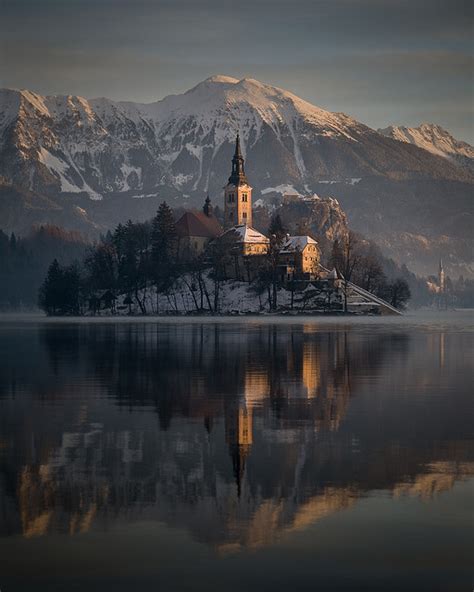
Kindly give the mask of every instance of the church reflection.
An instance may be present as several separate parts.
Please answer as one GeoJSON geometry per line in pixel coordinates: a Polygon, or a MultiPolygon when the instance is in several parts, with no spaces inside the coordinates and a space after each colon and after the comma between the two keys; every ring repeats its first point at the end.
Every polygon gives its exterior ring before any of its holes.
{"type": "MultiPolygon", "coordinates": [[[[329,514],[351,506],[360,497],[373,490],[386,489],[397,495],[431,495],[472,474],[472,453],[459,433],[440,443],[436,436],[436,418],[423,418],[416,431],[407,426],[397,444],[390,434],[390,396],[384,408],[385,388],[396,392],[398,383],[384,381],[388,369],[404,365],[413,352],[410,336],[400,332],[359,335],[342,326],[337,331],[325,331],[313,325],[229,324],[145,324],[45,325],[32,335],[28,352],[12,354],[12,363],[0,380],[0,436],[0,534],[30,537],[56,532],[73,535],[137,520],[156,520],[187,529],[193,536],[224,552],[268,544],[284,533],[303,528],[329,514]],[[380,398],[368,399],[367,384],[380,390],[380,398]],[[388,434],[377,431],[378,421],[387,422],[388,434]]],[[[439,350],[432,353],[439,364],[439,350]]]]}

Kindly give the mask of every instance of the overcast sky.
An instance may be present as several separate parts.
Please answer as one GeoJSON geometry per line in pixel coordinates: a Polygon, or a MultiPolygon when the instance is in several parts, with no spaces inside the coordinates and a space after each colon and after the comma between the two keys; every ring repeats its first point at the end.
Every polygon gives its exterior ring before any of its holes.
{"type": "Polygon", "coordinates": [[[250,77],[290,90],[310,102],[333,111],[343,111],[374,127],[396,124],[416,125],[424,121],[439,123],[460,138],[474,143],[473,106],[473,11],[471,1],[461,0],[89,0],[0,0],[0,86],[31,89],[44,94],[77,94],[88,97],[106,96],[114,99],[150,102],[170,94],[183,92],[211,75],[224,74],[239,78],[250,77]]]}

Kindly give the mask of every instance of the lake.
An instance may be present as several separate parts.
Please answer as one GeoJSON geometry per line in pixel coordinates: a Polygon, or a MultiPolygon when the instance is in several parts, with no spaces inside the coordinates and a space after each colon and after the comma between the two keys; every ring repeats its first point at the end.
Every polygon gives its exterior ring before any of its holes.
{"type": "Polygon", "coordinates": [[[411,314],[400,318],[368,318],[124,319],[53,320],[34,317],[2,317],[0,326],[0,591],[50,590],[271,591],[468,591],[472,589],[474,452],[472,391],[474,340],[472,313],[411,314]]]}

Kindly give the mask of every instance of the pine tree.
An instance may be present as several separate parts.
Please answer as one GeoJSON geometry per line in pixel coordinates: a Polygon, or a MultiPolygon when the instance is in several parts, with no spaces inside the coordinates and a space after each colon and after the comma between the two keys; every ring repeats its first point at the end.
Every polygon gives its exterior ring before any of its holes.
{"type": "Polygon", "coordinates": [[[61,267],[55,258],[48,268],[47,275],[39,291],[38,304],[49,315],[78,315],[81,311],[81,278],[79,265],[75,263],[67,267],[61,267]]]}
{"type": "Polygon", "coordinates": [[[63,313],[67,314],[78,315],[81,311],[81,278],[79,264],[74,263],[67,267],[63,272],[62,307],[63,313]]]}
{"type": "Polygon", "coordinates": [[[272,218],[268,230],[269,236],[275,235],[280,242],[283,239],[287,233],[287,229],[285,228],[281,219],[280,214],[276,213],[272,218]]]}
{"type": "Polygon", "coordinates": [[[177,260],[177,236],[172,209],[163,201],[160,205],[156,215],[152,222],[151,249],[151,272],[158,292],[164,292],[169,289],[175,279],[177,260]]]}
{"type": "Polygon", "coordinates": [[[15,235],[12,231],[10,238],[9,243],[11,251],[14,252],[16,251],[17,244],[17,240],[15,235]]]}
{"type": "Polygon", "coordinates": [[[55,258],[48,268],[47,275],[39,291],[39,306],[48,314],[55,314],[62,308],[63,298],[63,271],[55,258]]]}

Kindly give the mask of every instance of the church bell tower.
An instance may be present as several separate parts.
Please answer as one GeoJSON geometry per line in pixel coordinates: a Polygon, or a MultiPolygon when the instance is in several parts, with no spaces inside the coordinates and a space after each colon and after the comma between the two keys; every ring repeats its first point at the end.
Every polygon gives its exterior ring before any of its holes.
{"type": "Polygon", "coordinates": [[[244,168],[244,160],[241,152],[239,135],[237,133],[235,151],[232,161],[232,171],[227,184],[224,189],[224,204],[225,228],[243,224],[250,226],[252,225],[252,189],[248,183],[244,168]]]}

